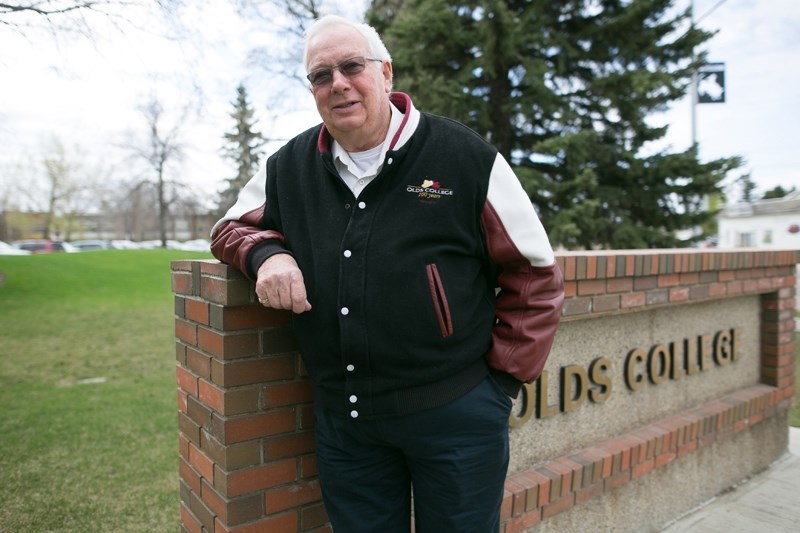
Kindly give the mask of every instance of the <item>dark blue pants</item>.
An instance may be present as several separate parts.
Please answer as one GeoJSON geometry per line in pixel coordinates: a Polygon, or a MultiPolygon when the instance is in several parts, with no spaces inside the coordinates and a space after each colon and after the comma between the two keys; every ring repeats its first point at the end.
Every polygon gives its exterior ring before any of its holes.
{"type": "Polygon", "coordinates": [[[496,533],[499,528],[499,517],[509,457],[508,424],[511,401],[490,376],[468,393],[447,405],[412,414],[377,420],[353,420],[316,408],[316,449],[320,479],[325,506],[335,533],[406,533],[410,532],[412,492],[413,485],[415,533],[496,533]]]}

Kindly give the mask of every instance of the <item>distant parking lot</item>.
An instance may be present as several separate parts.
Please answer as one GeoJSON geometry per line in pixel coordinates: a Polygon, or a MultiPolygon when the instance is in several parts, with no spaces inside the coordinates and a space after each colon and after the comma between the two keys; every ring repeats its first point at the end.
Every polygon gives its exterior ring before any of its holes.
{"type": "MultiPolygon", "coordinates": [[[[46,239],[27,239],[7,243],[0,240],[0,255],[21,255],[55,253],[73,253],[114,249],[118,250],[133,249],[153,249],[162,247],[162,242],[158,240],[145,241],[88,239],[71,241],[52,240],[46,239]]],[[[180,241],[168,240],[165,245],[169,249],[197,252],[210,252],[210,241],[206,239],[197,239],[186,241],[180,241]]]]}

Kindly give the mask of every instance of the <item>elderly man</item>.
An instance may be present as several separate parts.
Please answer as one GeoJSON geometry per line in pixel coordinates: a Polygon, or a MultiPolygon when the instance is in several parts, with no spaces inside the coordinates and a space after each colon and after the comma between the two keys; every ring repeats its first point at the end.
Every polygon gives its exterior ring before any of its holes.
{"type": "Polygon", "coordinates": [[[454,121],[417,111],[406,94],[392,92],[392,61],[374,28],[329,15],[316,21],[306,36],[305,67],[322,124],[298,135],[270,157],[263,168],[243,189],[237,202],[212,230],[214,255],[255,280],[255,292],[263,306],[293,311],[294,330],[315,391],[316,451],[324,503],[333,528],[339,533],[410,531],[412,492],[416,533],[497,532],[508,458],[508,416],[520,386],[539,377],[553,341],[563,300],[562,279],[545,232],[516,176],[502,156],[471,130],[454,121]]]}

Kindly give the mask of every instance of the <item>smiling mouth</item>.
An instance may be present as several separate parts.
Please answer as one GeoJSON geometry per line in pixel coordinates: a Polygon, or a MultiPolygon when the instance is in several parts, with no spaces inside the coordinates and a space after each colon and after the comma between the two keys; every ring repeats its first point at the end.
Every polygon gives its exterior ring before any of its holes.
{"type": "Polygon", "coordinates": [[[346,102],[338,105],[333,108],[335,110],[347,110],[353,107],[358,104],[357,100],[352,102],[346,102]]]}

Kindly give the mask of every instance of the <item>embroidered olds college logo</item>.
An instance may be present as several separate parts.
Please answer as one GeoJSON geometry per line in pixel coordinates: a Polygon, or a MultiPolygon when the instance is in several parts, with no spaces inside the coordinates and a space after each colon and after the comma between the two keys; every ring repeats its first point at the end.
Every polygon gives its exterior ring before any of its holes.
{"type": "Polygon", "coordinates": [[[450,189],[445,189],[441,187],[438,180],[425,179],[420,186],[408,185],[406,191],[408,192],[417,194],[420,199],[424,201],[433,201],[441,199],[444,196],[453,196],[454,191],[450,189]]]}

